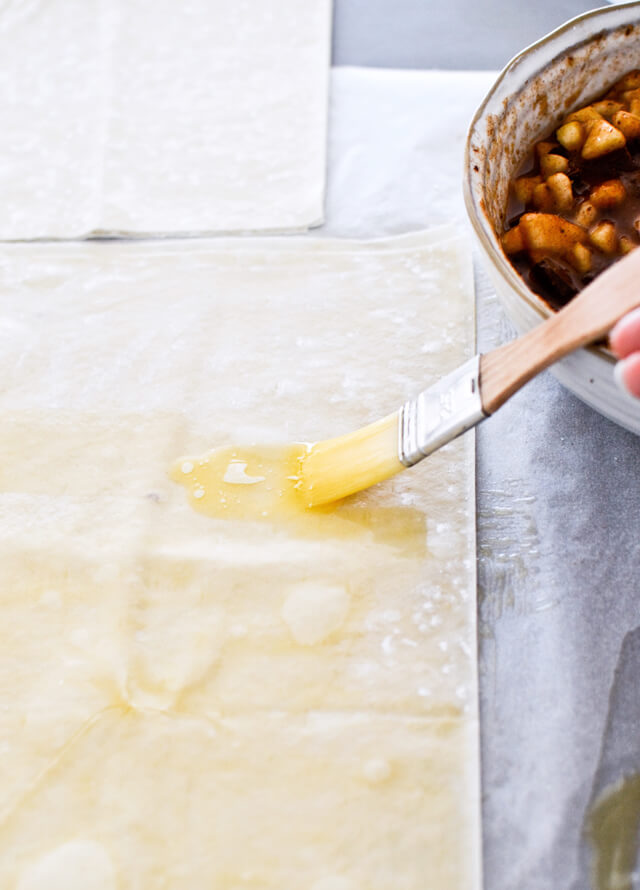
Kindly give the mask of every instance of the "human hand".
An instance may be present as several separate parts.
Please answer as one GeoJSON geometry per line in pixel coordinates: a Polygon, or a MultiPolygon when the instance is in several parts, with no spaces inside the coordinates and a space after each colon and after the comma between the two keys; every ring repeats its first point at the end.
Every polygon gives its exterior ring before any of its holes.
{"type": "Polygon", "coordinates": [[[615,326],[610,335],[610,342],[612,350],[620,360],[615,367],[615,378],[618,384],[626,391],[640,399],[640,307],[627,315],[615,326]]]}

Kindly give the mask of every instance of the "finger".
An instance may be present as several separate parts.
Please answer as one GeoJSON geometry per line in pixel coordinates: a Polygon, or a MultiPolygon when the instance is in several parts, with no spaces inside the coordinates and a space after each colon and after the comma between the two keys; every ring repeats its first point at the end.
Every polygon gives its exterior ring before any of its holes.
{"type": "Polygon", "coordinates": [[[612,350],[619,358],[624,358],[632,353],[640,350],[640,308],[634,310],[623,318],[611,331],[609,339],[612,350]]]}
{"type": "Polygon", "coordinates": [[[616,382],[626,391],[632,395],[640,398],[640,352],[636,352],[625,359],[618,362],[615,368],[614,374],[616,382]]]}

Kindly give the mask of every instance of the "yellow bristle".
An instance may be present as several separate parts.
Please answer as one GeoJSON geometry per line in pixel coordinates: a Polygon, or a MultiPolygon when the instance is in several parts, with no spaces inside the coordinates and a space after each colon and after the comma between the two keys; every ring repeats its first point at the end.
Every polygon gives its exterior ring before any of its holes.
{"type": "Polygon", "coordinates": [[[405,468],[398,458],[399,411],[372,424],[347,435],[315,443],[302,458],[297,488],[307,507],[312,507],[338,500],[369,487],[394,475],[405,468]]]}

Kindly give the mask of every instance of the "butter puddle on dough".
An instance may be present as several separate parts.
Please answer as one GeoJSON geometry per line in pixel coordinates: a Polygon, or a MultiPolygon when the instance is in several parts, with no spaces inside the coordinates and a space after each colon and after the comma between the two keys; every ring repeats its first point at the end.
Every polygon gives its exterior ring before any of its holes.
{"type": "Polygon", "coordinates": [[[266,481],[266,476],[251,476],[246,472],[247,466],[246,462],[238,460],[232,460],[229,464],[224,476],[223,481],[229,484],[247,484],[251,485],[266,481]]]}
{"type": "Polygon", "coordinates": [[[286,523],[290,531],[301,536],[350,537],[368,531],[379,542],[398,550],[402,556],[421,558],[426,554],[426,517],[423,511],[409,506],[380,506],[371,504],[366,495],[361,503],[350,499],[308,509],[298,491],[300,461],[308,450],[308,445],[297,443],[292,445],[231,447],[216,449],[200,457],[183,457],[176,461],[170,470],[170,478],[187,489],[190,503],[195,510],[208,516],[221,519],[286,523]]]}
{"type": "Polygon", "coordinates": [[[264,447],[226,448],[215,450],[199,458],[183,458],[176,463],[170,473],[172,479],[187,488],[192,506],[197,510],[211,516],[233,519],[268,518],[295,515],[306,511],[296,491],[299,463],[306,450],[305,445],[293,445],[282,448],[264,447]]]}

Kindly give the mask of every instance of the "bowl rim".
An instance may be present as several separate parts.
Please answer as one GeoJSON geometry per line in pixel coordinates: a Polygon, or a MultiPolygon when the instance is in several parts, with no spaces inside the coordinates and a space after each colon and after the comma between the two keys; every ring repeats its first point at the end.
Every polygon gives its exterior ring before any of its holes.
{"type": "MultiPolygon", "coordinates": [[[[525,303],[539,315],[541,320],[551,315],[553,311],[544,300],[531,290],[497,247],[487,233],[481,217],[483,211],[477,204],[472,185],[471,141],[478,123],[485,113],[489,104],[505,79],[516,66],[527,56],[557,39],[574,28],[577,24],[609,15],[620,14],[621,9],[640,11],[640,0],[627,0],[627,2],[609,5],[586,11],[570,19],[558,27],[525,47],[512,57],[502,69],[473,116],[467,132],[464,155],[465,174],[463,184],[463,195],[468,217],[476,235],[495,269],[525,303]]],[[[602,346],[589,346],[585,349],[612,364],[617,360],[608,348],[602,346]]],[[[575,46],[585,42],[584,38],[575,42],[575,46]]]]}

